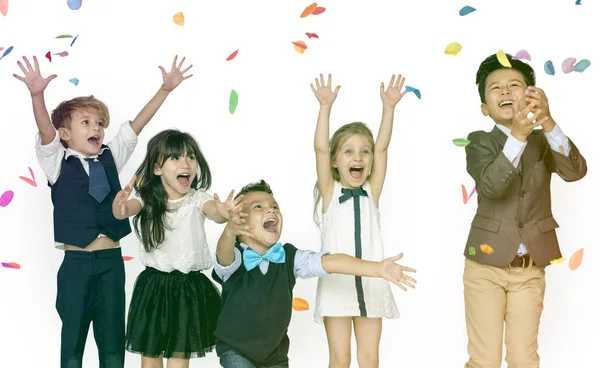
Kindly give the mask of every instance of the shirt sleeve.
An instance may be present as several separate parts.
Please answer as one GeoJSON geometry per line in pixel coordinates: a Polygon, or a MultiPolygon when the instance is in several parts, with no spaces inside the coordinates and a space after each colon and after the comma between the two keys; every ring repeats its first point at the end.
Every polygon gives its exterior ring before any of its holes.
{"type": "Polygon", "coordinates": [[[518,165],[521,157],[528,142],[522,142],[515,138],[510,134],[509,134],[506,142],[503,149],[503,153],[516,169],[518,165]]]}
{"type": "Polygon", "coordinates": [[[127,121],[121,125],[118,134],[107,144],[113,156],[118,173],[120,173],[122,169],[126,164],[131,156],[138,142],[138,138],[131,126],[131,122],[127,121]]]}
{"type": "Polygon", "coordinates": [[[202,214],[205,215],[205,213],[203,207],[205,203],[211,200],[214,200],[213,196],[203,190],[197,190],[197,191],[194,196],[195,196],[195,201],[197,208],[201,210],[202,214]]]}
{"type": "Polygon", "coordinates": [[[241,253],[238,248],[234,248],[234,261],[230,265],[226,266],[220,265],[217,258],[216,251],[213,260],[215,273],[225,282],[229,277],[235,273],[242,263],[242,258],[241,253]]]}
{"type": "Polygon", "coordinates": [[[314,277],[319,277],[329,275],[323,268],[322,261],[322,256],[329,254],[329,252],[318,252],[306,250],[297,250],[296,252],[294,264],[294,272],[296,276],[304,279],[314,277]]]}
{"type": "Polygon", "coordinates": [[[551,149],[564,155],[565,156],[569,156],[570,148],[568,137],[563,133],[557,123],[551,132],[543,132],[549,144],[551,149]],[[564,152],[561,152],[560,148],[563,148],[564,152]]]}
{"type": "Polygon", "coordinates": [[[46,145],[41,145],[41,137],[39,133],[36,134],[36,142],[35,147],[37,159],[47,179],[51,185],[57,181],[60,174],[62,161],[64,158],[65,149],[60,141],[60,137],[57,131],[55,131],[55,136],[52,142],[46,145]]]}

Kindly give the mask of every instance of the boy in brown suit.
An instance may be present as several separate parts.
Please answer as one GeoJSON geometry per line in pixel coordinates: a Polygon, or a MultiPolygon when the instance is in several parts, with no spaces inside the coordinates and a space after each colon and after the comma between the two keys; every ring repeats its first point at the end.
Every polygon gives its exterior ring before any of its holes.
{"type": "Polygon", "coordinates": [[[494,120],[495,126],[490,132],[476,131],[469,134],[470,144],[466,146],[467,172],[475,179],[478,196],[478,208],[473,220],[464,253],[466,259],[463,279],[469,356],[468,368],[497,368],[501,367],[503,335],[506,331],[506,358],[509,368],[539,368],[539,362],[537,338],[545,291],[545,268],[551,261],[562,258],[555,231],[558,226],[552,215],[550,185],[552,173],[556,173],[567,182],[576,181],[584,177],[587,171],[586,161],[571,140],[565,136],[550,114],[547,97],[542,89],[535,87],[535,73],[529,65],[507,55],[511,68],[503,67],[493,54],[481,63],[476,78],[482,105],[482,113],[494,120]]]}

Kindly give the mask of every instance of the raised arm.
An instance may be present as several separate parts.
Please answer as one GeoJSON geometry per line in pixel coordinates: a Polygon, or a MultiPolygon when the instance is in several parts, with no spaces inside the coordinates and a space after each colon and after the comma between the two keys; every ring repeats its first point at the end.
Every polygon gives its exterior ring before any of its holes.
{"type": "Polygon", "coordinates": [[[232,201],[234,191],[232,190],[226,200],[226,202],[221,202],[217,194],[214,192],[214,200],[207,200],[203,206],[202,210],[206,217],[217,223],[221,224],[227,222],[230,217],[230,214],[228,208],[235,208],[240,202],[243,196],[241,196],[232,201]]]}
{"type": "Polygon", "coordinates": [[[396,80],[396,75],[392,75],[388,88],[385,91],[383,81],[380,86],[380,95],[382,100],[383,106],[382,118],[374,149],[374,159],[370,179],[370,183],[373,194],[373,198],[377,206],[379,206],[379,199],[381,194],[385,179],[387,168],[388,149],[392,133],[395,106],[402,98],[406,94],[406,90],[401,93],[405,79],[399,74],[396,80]]]}
{"type": "Polygon", "coordinates": [[[184,80],[193,76],[193,74],[186,76],[183,75],[193,66],[191,65],[183,70],[181,68],[185,60],[185,56],[177,66],[177,56],[174,57],[171,71],[167,74],[163,66],[158,66],[162,73],[163,83],[161,87],[152,98],[144,107],[132,122],[131,126],[137,136],[153,117],[171,92],[184,80]]]}
{"type": "Polygon", "coordinates": [[[252,234],[248,231],[254,227],[246,224],[247,213],[240,212],[242,208],[241,203],[243,195],[236,198],[237,202],[235,205],[231,204],[227,205],[229,213],[229,219],[217,244],[216,255],[218,264],[222,266],[230,266],[234,261],[234,253],[236,238],[238,236],[246,236],[252,239],[252,234]]]}
{"type": "Polygon", "coordinates": [[[126,218],[137,215],[140,211],[142,207],[141,203],[135,199],[128,199],[133,189],[133,186],[136,180],[136,175],[134,175],[130,181],[115,197],[112,208],[114,217],[120,220],[126,219],[126,218]]]}
{"type": "Polygon", "coordinates": [[[337,97],[340,86],[338,85],[333,92],[331,89],[331,74],[329,74],[327,84],[324,83],[324,79],[322,74],[320,74],[320,80],[315,77],[315,85],[311,84],[311,88],[319,102],[320,106],[314,140],[314,148],[316,156],[317,175],[318,179],[317,184],[323,198],[323,211],[326,210],[331,199],[334,183],[331,170],[329,139],[329,122],[331,110],[333,103],[337,97]]]}

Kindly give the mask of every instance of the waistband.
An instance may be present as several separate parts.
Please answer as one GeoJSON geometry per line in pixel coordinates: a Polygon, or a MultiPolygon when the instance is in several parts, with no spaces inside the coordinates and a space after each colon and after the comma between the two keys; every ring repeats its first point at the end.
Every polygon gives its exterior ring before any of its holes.
{"type": "Polygon", "coordinates": [[[65,250],[65,259],[105,259],[122,258],[122,252],[121,247],[114,247],[116,248],[97,250],[93,251],[65,250]]]}

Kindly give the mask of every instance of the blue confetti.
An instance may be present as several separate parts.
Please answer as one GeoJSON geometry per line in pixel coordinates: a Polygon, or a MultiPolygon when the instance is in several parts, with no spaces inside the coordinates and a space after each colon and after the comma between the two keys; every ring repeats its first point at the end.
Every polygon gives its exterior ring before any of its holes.
{"type": "Polygon", "coordinates": [[[13,50],[13,46],[10,46],[10,47],[6,49],[0,58],[0,60],[9,54],[13,50]]]}
{"type": "Polygon", "coordinates": [[[459,11],[459,15],[462,16],[464,16],[469,14],[475,11],[476,9],[470,6],[465,6],[459,11]]]}
{"type": "Polygon", "coordinates": [[[575,5],[582,5],[581,2],[581,0],[576,0],[575,5]]]}
{"type": "Polygon", "coordinates": [[[67,0],[67,4],[70,9],[73,10],[78,10],[81,8],[82,4],[82,0],[67,0]]]}
{"type": "Polygon", "coordinates": [[[551,75],[555,75],[555,69],[551,60],[548,60],[544,65],[544,70],[547,74],[551,75]]]}
{"type": "Polygon", "coordinates": [[[78,34],[73,40],[70,45],[71,48],[77,39],[78,37],[78,34]]]}
{"type": "Polygon", "coordinates": [[[72,83],[76,86],[78,86],[79,82],[79,79],[75,78],[73,78],[68,81],[72,83]]]}
{"type": "Polygon", "coordinates": [[[581,73],[582,72],[588,68],[591,64],[589,60],[585,59],[582,59],[574,65],[574,71],[581,73]]]}
{"type": "Polygon", "coordinates": [[[412,92],[416,95],[418,99],[421,99],[421,94],[420,90],[413,87],[407,85],[405,88],[407,92],[412,92]]]}

